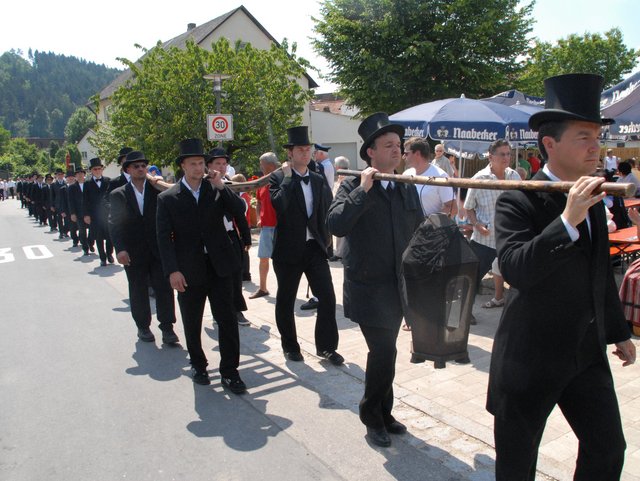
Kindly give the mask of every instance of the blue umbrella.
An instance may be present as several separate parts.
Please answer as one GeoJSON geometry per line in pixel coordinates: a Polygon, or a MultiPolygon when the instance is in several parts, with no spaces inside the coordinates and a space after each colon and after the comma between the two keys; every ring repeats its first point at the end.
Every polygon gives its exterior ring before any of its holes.
{"type": "Polygon", "coordinates": [[[517,90],[514,89],[499,93],[491,97],[483,99],[482,100],[494,102],[506,105],[513,105],[517,104],[526,105],[534,105],[543,107],[545,102],[544,98],[529,95],[517,90]]]}
{"type": "Polygon", "coordinates": [[[613,118],[616,122],[609,127],[609,133],[616,135],[636,136],[640,134],[640,71],[615,86],[603,92],[601,99],[601,113],[604,118],[613,118]]]}
{"type": "Polygon", "coordinates": [[[468,158],[486,152],[490,143],[501,138],[517,141],[530,139],[524,132],[531,132],[528,128],[529,113],[495,102],[468,99],[463,96],[459,98],[452,98],[425,103],[397,112],[389,117],[391,121],[405,126],[405,137],[413,136],[430,137],[435,140],[446,141],[454,141],[454,147],[457,143],[460,149],[455,154],[462,158],[468,158]]]}

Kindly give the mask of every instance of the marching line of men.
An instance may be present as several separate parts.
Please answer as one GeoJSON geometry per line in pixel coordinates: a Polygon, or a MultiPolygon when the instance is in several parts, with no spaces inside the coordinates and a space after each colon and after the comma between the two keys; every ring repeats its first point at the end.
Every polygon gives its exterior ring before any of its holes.
{"type": "MultiPolygon", "coordinates": [[[[494,340],[486,408],[494,415],[497,480],[535,480],[537,453],[548,414],[558,404],[580,441],[575,480],[620,479],[626,445],[606,350],[607,344],[616,344],[615,354],[627,366],[636,362],[636,351],[617,296],[609,258],[602,194],[593,194],[603,179],[592,176],[598,161],[600,127],[611,121],[600,118],[599,101],[603,80],[597,75],[571,74],[545,80],[546,108],[530,117],[530,126],[539,132],[539,148],[548,162],[536,179],[576,181],[568,195],[511,191],[498,197],[496,220],[498,266],[512,288],[494,340]]],[[[383,447],[391,445],[391,435],[406,433],[406,427],[392,416],[397,337],[402,321],[405,301],[401,277],[401,258],[416,228],[425,219],[425,206],[414,185],[373,179],[377,172],[393,174],[402,160],[404,127],[390,122],[386,113],[376,113],[364,119],[357,130],[363,141],[359,155],[369,166],[357,177],[342,181],[334,199],[322,175],[310,170],[312,144],[306,126],[288,128],[287,161],[269,179],[270,198],[277,215],[272,258],[278,283],[275,316],[285,359],[298,363],[304,360],[298,344],[293,306],[303,273],[319,301],[315,330],[317,355],[338,366],[345,361],[337,351],[339,338],[335,315],[336,301],[328,260],[332,234],[344,238],[343,257],[344,272],[343,303],[345,316],[358,324],[368,347],[364,391],[358,413],[371,443],[383,447]]],[[[142,340],[152,341],[146,289],[151,281],[159,297],[166,298],[168,313],[176,289],[195,384],[211,384],[201,341],[203,312],[207,298],[219,330],[221,384],[238,395],[247,389],[239,374],[238,312],[247,307],[239,304],[237,276],[242,268],[242,244],[229,236],[231,221],[245,217],[245,202],[226,185],[222,169],[215,168],[218,159],[229,160],[223,152],[206,153],[199,138],[181,141],[176,162],[185,175],[173,186],[146,178],[147,162],[142,152],[128,152],[122,165],[127,183],[112,190],[109,224],[119,263],[124,265],[129,283],[132,312],[142,340]]],[[[27,186],[29,206],[41,225],[48,216],[41,176],[36,176],[36,186],[27,186]]],[[[100,230],[104,212],[93,213],[85,204],[85,222],[106,242],[109,230],[100,230]]],[[[178,342],[172,328],[176,316],[157,315],[165,342],[178,342]]],[[[101,177],[101,161],[92,159],[92,181],[101,192],[107,193],[109,180],[101,177]]],[[[111,260],[106,243],[100,261],[111,260]]],[[[409,141],[410,157],[416,152],[409,141]]]]}

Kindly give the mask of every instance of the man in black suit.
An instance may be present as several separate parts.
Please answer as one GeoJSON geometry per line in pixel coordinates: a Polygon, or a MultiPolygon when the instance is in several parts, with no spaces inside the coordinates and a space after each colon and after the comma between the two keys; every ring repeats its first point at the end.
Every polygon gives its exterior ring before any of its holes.
{"type": "Polygon", "coordinates": [[[122,147],[119,152],[117,159],[117,163],[121,170],[119,176],[110,180],[109,185],[109,194],[114,190],[129,183],[130,179],[130,175],[127,171],[123,166],[123,161],[128,154],[134,150],[130,147],[122,147]]]}
{"type": "MultiPolygon", "coordinates": [[[[225,213],[224,221],[226,230],[232,242],[240,263],[240,269],[233,272],[233,286],[234,288],[233,297],[237,320],[239,325],[249,325],[250,323],[242,312],[247,310],[247,305],[242,293],[243,257],[246,252],[250,247],[252,242],[250,229],[246,218],[245,211],[241,216],[235,217],[230,213],[225,213]]],[[[229,161],[229,157],[226,151],[221,148],[214,148],[208,153],[207,167],[208,171],[217,170],[222,175],[225,180],[229,180],[226,174],[229,161]]]]}
{"type": "Polygon", "coordinates": [[[546,108],[530,117],[529,126],[538,132],[538,146],[547,162],[533,180],[576,182],[568,194],[525,191],[507,191],[498,198],[495,215],[497,248],[500,271],[511,288],[494,341],[490,371],[487,408],[493,415],[496,452],[496,480],[501,481],[534,481],[538,450],[547,418],[557,404],[580,442],[574,480],[619,480],[624,460],[625,443],[617,401],[607,355],[607,344],[616,343],[615,354],[627,365],[635,363],[636,353],[622,309],[611,267],[603,194],[593,193],[604,179],[590,176],[597,170],[601,126],[612,122],[600,117],[599,107],[603,78],[590,74],[569,74],[545,79],[546,108]]]}
{"type": "Polygon", "coordinates": [[[91,178],[85,183],[83,191],[83,199],[84,221],[89,227],[91,238],[96,242],[101,264],[101,266],[107,266],[107,261],[114,264],[113,251],[113,246],[108,231],[108,201],[106,197],[108,193],[110,178],[102,176],[104,166],[99,158],[94,158],[90,160],[91,178]]]}
{"type": "Polygon", "coordinates": [[[82,168],[75,169],[76,182],[68,187],[68,211],[71,222],[77,223],[78,235],[79,241],[85,256],[89,254],[89,250],[94,253],[94,242],[88,232],[88,227],[84,220],[83,194],[85,186],[85,181],[86,171],[82,168]]]}
{"type": "Polygon", "coordinates": [[[323,176],[309,170],[308,165],[311,158],[311,143],[308,136],[308,126],[288,128],[288,143],[283,146],[287,149],[289,161],[282,164],[282,171],[276,172],[270,179],[270,193],[272,204],[276,212],[277,220],[272,258],[278,285],[276,300],[276,320],[285,357],[292,361],[303,361],[297,337],[294,313],[295,300],[302,274],[306,275],[311,288],[319,299],[315,331],[315,342],[317,354],[335,365],[341,365],[345,360],[336,351],[339,339],[335,314],[336,302],[327,256],[327,249],[330,243],[330,238],[325,221],[332,194],[323,176]]]}
{"type": "Polygon", "coordinates": [[[50,211],[51,225],[52,229],[58,228],[58,238],[61,239],[68,236],[66,232],[63,220],[64,220],[61,214],[64,206],[64,196],[59,194],[65,183],[64,179],[65,175],[64,170],[57,168],[55,172],[55,177],[49,187],[51,200],[50,211]]]}
{"type": "Polygon", "coordinates": [[[58,194],[60,198],[56,197],[56,201],[59,205],[60,222],[68,238],[69,234],[73,242],[73,247],[77,247],[79,243],[78,230],[77,222],[72,221],[70,217],[69,194],[69,189],[75,182],[75,170],[69,170],[65,175],[65,180],[58,194]]]}
{"type": "Polygon", "coordinates": [[[374,173],[380,172],[392,174],[401,161],[403,126],[389,123],[387,113],[377,113],[365,119],[357,129],[364,142],[359,154],[370,166],[362,172],[361,177],[343,181],[330,208],[327,221],[332,234],[345,239],[343,250],[344,281],[343,302],[346,317],[359,324],[369,350],[365,376],[365,391],[359,407],[361,421],[367,428],[367,435],[371,442],[383,448],[391,444],[389,434],[403,434],[407,429],[391,415],[394,399],[392,386],[395,374],[396,342],[403,315],[402,286],[400,280],[401,258],[415,230],[424,218],[416,189],[414,185],[373,180],[374,173]]]}
{"type": "Polygon", "coordinates": [[[157,219],[158,245],[165,274],[169,279],[172,288],[178,291],[178,298],[192,370],[192,378],[195,383],[206,385],[210,383],[207,368],[208,363],[201,344],[202,317],[207,297],[218,322],[220,357],[220,372],[222,385],[239,395],[247,389],[238,372],[239,360],[239,332],[233,304],[233,272],[240,267],[223,222],[225,210],[239,216],[244,212],[244,204],[238,196],[225,186],[220,173],[215,171],[210,172],[211,182],[204,180],[206,154],[200,139],[187,139],[179,143],[179,155],[177,161],[185,175],[180,181],[158,196],[157,219]]]}
{"type": "Polygon", "coordinates": [[[178,343],[178,338],[173,329],[173,325],[176,321],[173,291],[167,279],[163,274],[158,248],[156,224],[156,210],[158,191],[147,182],[146,173],[148,162],[143,153],[139,151],[130,151],[122,163],[122,168],[129,176],[130,182],[112,191],[110,195],[110,204],[109,227],[118,262],[123,265],[128,279],[131,313],[138,329],[138,338],[145,342],[152,342],[156,339],[150,329],[151,317],[148,289],[150,284],[155,291],[157,316],[164,343],[178,343]]]}

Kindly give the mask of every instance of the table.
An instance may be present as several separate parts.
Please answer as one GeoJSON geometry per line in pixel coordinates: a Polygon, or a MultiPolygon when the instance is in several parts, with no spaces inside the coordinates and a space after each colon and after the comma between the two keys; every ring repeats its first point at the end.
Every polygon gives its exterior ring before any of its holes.
{"type": "Polygon", "coordinates": [[[640,250],[640,240],[638,239],[636,226],[622,229],[609,233],[610,251],[610,256],[621,256],[628,259],[633,254],[637,254],[640,250]]]}
{"type": "Polygon", "coordinates": [[[626,208],[636,207],[640,207],[640,198],[625,198],[624,200],[623,198],[624,204],[626,208]]]}

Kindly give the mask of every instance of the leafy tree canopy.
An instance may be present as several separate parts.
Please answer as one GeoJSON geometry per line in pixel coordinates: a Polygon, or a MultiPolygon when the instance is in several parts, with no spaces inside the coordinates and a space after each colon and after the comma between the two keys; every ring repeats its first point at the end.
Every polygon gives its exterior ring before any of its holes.
{"type": "Polygon", "coordinates": [[[530,31],[532,3],[523,6],[516,0],[325,0],[321,5],[321,19],[314,19],[316,33],[320,36],[313,41],[315,49],[326,58],[332,71],[330,80],[340,85],[342,94],[365,115],[380,110],[392,113],[407,107],[432,100],[459,96],[463,93],[469,97],[482,97],[509,88],[521,69],[516,59],[527,48],[527,35],[530,31]]]}
{"type": "MultiPolygon", "coordinates": [[[[113,159],[121,145],[129,145],[144,152],[148,159],[157,164],[170,165],[177,156],[177,144],[185,138],[207,138],[206,114],[216,113],[216,100],[211,81],[204,79],[204,74],[223,73],[231,76],[222,83],[221,112],[234,115],[234,141],[226,147],[234,151],[234,163],[250,173],[258,169],[260,155],[266,151],[278,151],[286,140],[286,128],[301,123],[301,112],[313,93],[302,89],[297,80],[305,75],[306,60],[295,58],[295,44],[290,54],[285,40],[282,47],[272,46],[271,50],[262,50],[239,42],[232,46],[223,38],[213,43],[211,51],[202,49],[192,42],[188,42],[185,49],[171,48],[164,50],[159,43],[137,63],[123,59],[134,75],[132,81],[116,91],[112,99],[109,122],[99,125],[95,142],[102,159],[113,159]]],[[[207,145],[210,149],[214,144],[208,141],[207,145]]]]}
{"type": "Polygon", "coordinates": [[[523,73],[516,84],[519,89],[532,95],[543,96],[544,92],[543,82],[545,78],[556,75],[576,72],[595,73],[603,75],[606,89],[622,81],[624,74],[629,73],[637,64],[640,50],[629,49],[624,44],[622,34],[619,29],[613,28],[603,35],[588,33],[581,35],[573,34],[552,44],[547,42],[535,42],[533,46],[528,53],[523,73]]]}
{"type": "Polygon", "coordinates": [[[96,128],[97,120],[95,114],[85,107],[80,107],[72,114],[67,123],[64,130],[65,139],[69,142],[76,142],[80,141],[86,132],[90,129],[96,128]]]}

